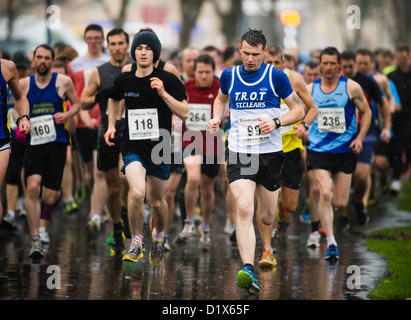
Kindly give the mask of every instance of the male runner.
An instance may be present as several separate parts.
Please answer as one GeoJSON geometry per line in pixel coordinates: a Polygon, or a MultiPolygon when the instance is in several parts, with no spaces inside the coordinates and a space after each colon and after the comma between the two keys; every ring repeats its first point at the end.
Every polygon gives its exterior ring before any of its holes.
{"type": "Polygon", "coordinates": [[[263,62],[267,50],[266,39],[262,31],[249,29],[242,37],[239,48],[243,62],[242,66],[224,70],[220,82],[220,90],[214,104],[213,118],[209,123],[208,128],[214,131],[218,130],[228,104],[231,109],[230,114],[231,129],[228,135],[228,143],[229,155],[227,167],[227,173],[231,189],[236,202],[237,210],[236,236],[240,254],[244,267],[237,273],[237,285],[252,294],[261,291],[253,270],[255,254],[256,240],[253,223],[255,196],[257,202],[261,221],[268,226],[274,222],[282,169],[284,161],[280,131],[276,129],[296,122],[304,117],[304,110],[300,100],[293,90],[287,76],[281,71],[263,62]],[[281,97],[285,102],[291,111],[281,117],[280,106],[281,97]]]}

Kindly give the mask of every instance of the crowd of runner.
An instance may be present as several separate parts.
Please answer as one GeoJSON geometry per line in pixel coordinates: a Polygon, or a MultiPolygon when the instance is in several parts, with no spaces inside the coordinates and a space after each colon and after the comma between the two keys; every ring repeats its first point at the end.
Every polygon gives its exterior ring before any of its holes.
{"type": "Polygon", "coordinates": [[[31,236],[30,259],[37,260],[44,258],[43,243],[49,243],[48,225],[57,206],[62,206],[68,214],[75,214],[84,205],[89,204],[89,216],[86,228],[90,236],[96,238],[101,232],[101,223],[112,223],[112,232],[106,241],[114,255],[120,255],[124,261],[136,262],[145,255],[144,225],[149,222],[152,232],[149,260],[154,267],[160,265],[174,244],[190,242],[195,234],[200,234],[199,244],[202,250],[209,250],[212,242],[211,232],[217,185],[225,200],[226,224],[224,230],[231,241],[237,245],[244,266],[237,274],[237,285],[253,294],[260,290],[254,271],[256,240],[254,220],[264,247],[257,265],[262,268],[276,266],[273,238],[290,224],[290,214],[300,214],[300,221],[312,225],[306,247],[318,248],[322,239],[328,243],[324,259],[335,261],[340,258],[334,230],[346,231],[349,227],[349,205],[353,207],[358,227],[368,223],[367,208],[375,203],[381,194],[387,192],[397,196],[401,189],[401,181],[408,174],[411,157],[411,90],[410,47],[399,44],[394,51],[387,49],[339,50],[333,47],[313,51],[307,61],[301,61],[298,51],[269,44],[262,31],[251,29],[244,33],[237,46],[195,48],[188,47],[168,55],[154,31],[149,28],[141,29],[131,40],[124,30],[116,27],[105,35],[100,25],[92,24],[85,29],[84,40],[88,47],[87,53],[81,57],[69,44],[41,44],[30,53],[18,52],[9,57],[3,47],[0,68],[0,181],[2,186],[1,231],[16,232],[17,215],[26,215],[31,236]],[[177,214],[182,226],[176,237],[169,238],[170,228],[177,214]],[[302,210],[297,212],[300,198],[306,199],[302,210]]]}

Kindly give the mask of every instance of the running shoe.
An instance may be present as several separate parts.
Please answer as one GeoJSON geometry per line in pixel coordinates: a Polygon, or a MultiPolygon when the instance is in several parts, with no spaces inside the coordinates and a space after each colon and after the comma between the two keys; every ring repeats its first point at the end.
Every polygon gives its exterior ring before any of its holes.
{"type": "Polygon", "coordinates": [[[6,212],[1,223],[1,226],[6,229],[14,231],[17,230],[17,225],[15,220],[15,216],[10,213],[11,212],[6,212]]]}
{"type": "Polygon", "coordinates": [[[329,245],[331,246],[328,246],[325,256],[325,259],[328,260],[337,260],[339,259],[339,255],[337,246],[333,244],[329,245]]]}
{"type": "Polygon", "coordinates": [[[246,289],[246,291],[250,294],[255,294],[259,292],[260,288],[257,281],[255,275],[249,266],[245,266],[244,268],[239,271],[237,275],[236,282],[238,287],[246,289]]]}
{"type": "Polygon", "coordinates": [[[171,251],[171,247],[169,243],[168,236],[165,236],[164,239],[164,246],[166,250],[167,251],[171,251]]]}
{"type": "Polygon", "coordinates": [[[338,230],[342,232],[344,232],[348,230],[349,228],[349,221],[347,217],[339,217],[338,226],[338,230]]]}
{"type": "Polygon", "coordinates": [[[43,258],[44,256],[43,245],[40,239],[40,236],[38,235],[33,237],[32,238],[31,243],[31,247],[29,253],[29,257],[34,260],[38,260],[43,258]]]}
{"type": "Polygon", "coordinates": [[[158,266],[164,261],[166,250],[164,244],[165,237],[164,236],[159,240],[154,239],[154,233],[155,229],[153,229],[152,236],[152,243],[151,250],[149,256],[149,260],[152,266],[158,266]]]}
{"type": "Polygon", "coordinates": [[[39,227],[39,234],[41,242],[46,244],[50,243],[50,240],[49,235],[45,228],[46,227],[39,227]]]}
{"type": "Polygon", "coordinates": [[[289,222],[290,216],[287,210],[286,210],[282,207],[278,203],[277,212],[277,218],[279,223],[286,224],[289,222]],[[281,207],[281,209],[279,208],[281,207]]]}
{"type": "Polygon", "coordinates": [[[113,240],[111,250],[111,254],[113,255],[120,254],[124,254],[125,248],[123,240],[123,235],[122,230],[114,230],[113,233],[113,240]]]}
{"type": "Polygon", "coordinates": [[[310,234],[307,241],[306,246],[312,248],[318,248],[320,244],[321,235],[320,235],[319,231],[315,231],[311,233],[310,234]]]}
{"type": "Polygon", "coordinates": [[[210,248],[211,244],[211,239],[210,234],[211,234],[210,230],[203,230],[203,229],[201,226],[200,229],[201,234],[200,241],[200,245],[202,249],[206,249],[210,248]]]}
{"type": "Polygon", "coordinates": [[[95,237],[101,230],[101,218],[95,215],[93,215],[93,216],[89,221],[87,225],[87,229],[90,235],[90,236],[95,237]]]}
{"type": "Polygon", "coordinates": [[[144,256],[145,249],[144,247],[144,243],[142,243],[132,242],[128,251],[123,257],[122,259],[123,261],[136,262],[141,258],[144,256]]]}
{"type": "Polygon", "coordinates": [[[268,249],[264,251],[261,259],[258,263],[258,265],[262,268],[273,267],[277,265],[277,262],[272,250],[273,249],[268,249]]]}
{"type": "Polygon", "coordinates": [[[73,200],[68,202],[65,205],[65,209],[67,213],[71,213],[75,212],[79,209],[79,205],[73,200]]]}
{"type": "Polygon", "coordinates": [[[177,237],[177,241],[186,241],[191,238],[194,234],[195,228],[195,223],[188,219],[187,218],[184,222],[184,227],[183,229],[177,237]]]}
{"type": "Polygon", "coordinates": [[[369,219],[366,212],[366,206],[364,206],[363,202],[359,203],[354,203],[354,207],[356,214],[358,224],[362,226],[366,224],[367,223],[369,219]]]}

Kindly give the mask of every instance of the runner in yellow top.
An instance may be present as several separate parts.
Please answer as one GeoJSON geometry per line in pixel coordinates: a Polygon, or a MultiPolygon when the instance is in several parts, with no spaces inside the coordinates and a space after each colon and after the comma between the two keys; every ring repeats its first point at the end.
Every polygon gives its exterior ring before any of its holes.
{"type": "MultiPolygon", "coordinates": [[[[306,109],[306,115],[303,121],[299,121],[291,125],[280,127],[284,154],[285,158],[281,181],[281,190],[278,204],[277,218],[280,223],[287,223],[289,219],[289,212],[293,212],[297,209],[299,192],[303,170],[302,153],[304,152],[303,139],[307,139],[309,126],[313,123],[318,114],[318,110],[311,96],[307,90],[305,82],[303,78],[298,72],[284,68],[284,54],[281,48],[273,45],[268,47],[268,49],[265,59],[265,63],[274,65],[277,69],[282,70],[286,73],[294,90],[303,102],[306,109]]],[[[276,265],[276,262],[271,245],[271,235],[274,228],[274,224],[268,226],[263,224],[258,217],[257,221],[264,248],[263,256],[259,262],[260,267],[268,267],[276,265]]],[[[289,110],[282,100],[281,103],[281,115],[286,114],[289,110]]]]}

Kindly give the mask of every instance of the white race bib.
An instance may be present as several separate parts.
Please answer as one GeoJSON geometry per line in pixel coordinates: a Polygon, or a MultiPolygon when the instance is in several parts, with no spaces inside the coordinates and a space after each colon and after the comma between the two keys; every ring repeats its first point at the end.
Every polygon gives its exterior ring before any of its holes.
{"type": "Polygon", "coordinates": [[[209,104],[196,104],[192,103],[194,104],[189,104],[189,116],[186,120],[186,125],[187,129],[191,130],[195,130],[202,131],[207,130],[209,120],[211,119],[211,105],[209,104]]]}
{"type": "Polygon", "coordinates": [[[256,120],[261,116],[254,115],[249,116],[242,116],[238,117],[238,120],[240,144],[244,146],[250,146],[268,142],[271,141],[271,133],[263,133],[260,129],[258,124],[260,120],[256,120]]]}
{"type": "Polygon", "coordinates": [[[53,116],[51,115],[43,115],[45,116],[31,117],[31,143],[30,141],[31,146],[44,144],[55,141],[57,137],[53,116]]]}
{"type": "Polygon", "coordinates": [[[159,125],[158,112],[156,108],[150,108],[146,109],[136,109],[128,110],[128,118],[129,140],[138,140],[157,139],[160,137],[159,130],[159,125]]]}
{"type": "Polygon", "coordinates": [[[327,132],[336,133],[340,134],[346,132],[345,115],[345,108],[319,108],[318,122],[318,126],[319,132],[327,132]]]}

